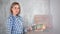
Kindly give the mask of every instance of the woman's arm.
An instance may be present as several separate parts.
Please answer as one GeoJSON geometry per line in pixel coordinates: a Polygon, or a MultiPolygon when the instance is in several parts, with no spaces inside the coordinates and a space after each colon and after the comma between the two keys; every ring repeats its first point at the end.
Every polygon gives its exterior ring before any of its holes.
{"type": "Polygon", "coordinates": [[[6,26],[7,30],[6,32],[7,34],[11,34],[12,22],[12,21],[9,17],[6,22],[6,26]]]}

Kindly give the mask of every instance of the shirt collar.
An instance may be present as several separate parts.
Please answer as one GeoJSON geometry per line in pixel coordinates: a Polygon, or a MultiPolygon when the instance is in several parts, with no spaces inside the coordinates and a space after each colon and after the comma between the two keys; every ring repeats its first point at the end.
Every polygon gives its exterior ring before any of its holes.
{"type": "Polygon", "coordinates": [[[11,15],[13,18],[17,18],[19,16],[15,16],[11,14],[11,15]]]}

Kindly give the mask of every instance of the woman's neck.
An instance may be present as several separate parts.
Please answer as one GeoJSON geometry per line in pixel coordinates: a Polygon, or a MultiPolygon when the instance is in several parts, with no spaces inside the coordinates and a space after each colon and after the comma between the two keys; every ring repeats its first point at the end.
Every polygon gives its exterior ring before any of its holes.
{"type": "Polygon", "coordinates": [[[13,16],[16,16],[16,14],[13,14],[13,16]]]}

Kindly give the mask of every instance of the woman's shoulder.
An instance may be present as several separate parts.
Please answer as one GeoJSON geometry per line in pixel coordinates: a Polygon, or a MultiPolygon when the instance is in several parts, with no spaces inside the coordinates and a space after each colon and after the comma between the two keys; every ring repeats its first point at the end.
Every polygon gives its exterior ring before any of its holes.
{"type": "Polygon", "coordinates": [[[20,16],[18,16],[18,19],[22,21],[23,21],[23,18],[20,16]]]}
{"type": "Polygon", "coordinates": [[[10,15],[9,14],[8,19],[11,19],[13,17],[10,15]]]}
{"type": "Polygon", "coordinates": [[[19,19],[24,19],[20,16],[18,16],[19,19]]]}

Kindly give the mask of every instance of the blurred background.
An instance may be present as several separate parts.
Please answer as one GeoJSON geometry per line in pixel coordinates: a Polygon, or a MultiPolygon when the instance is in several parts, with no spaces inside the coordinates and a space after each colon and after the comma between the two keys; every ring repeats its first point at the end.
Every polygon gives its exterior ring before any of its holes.
{"type": "MultiPolygon", "coordinates": [[[[10,6],[12,2],[19,2],[21,6],[21,14],[20,15],[24,18],[25,26],[29,26],[33,24],[34,22],[34,16],[37,15],[48,15],[52,17],[51,20],[52,20],[51,25],[54,27],[50,30],[52,31],[46,34],[48,34],[52,33],[53,34],[59,34],[60,32],[60,14],[59,16],[60,12],[60,0],[0,0],[0,34],[6,34],[6,30],[5,26],[6,22],[5,22],[10,13],[10,6]]],[[[43,32],[42,34],[44,34],[43,32]]]]}

